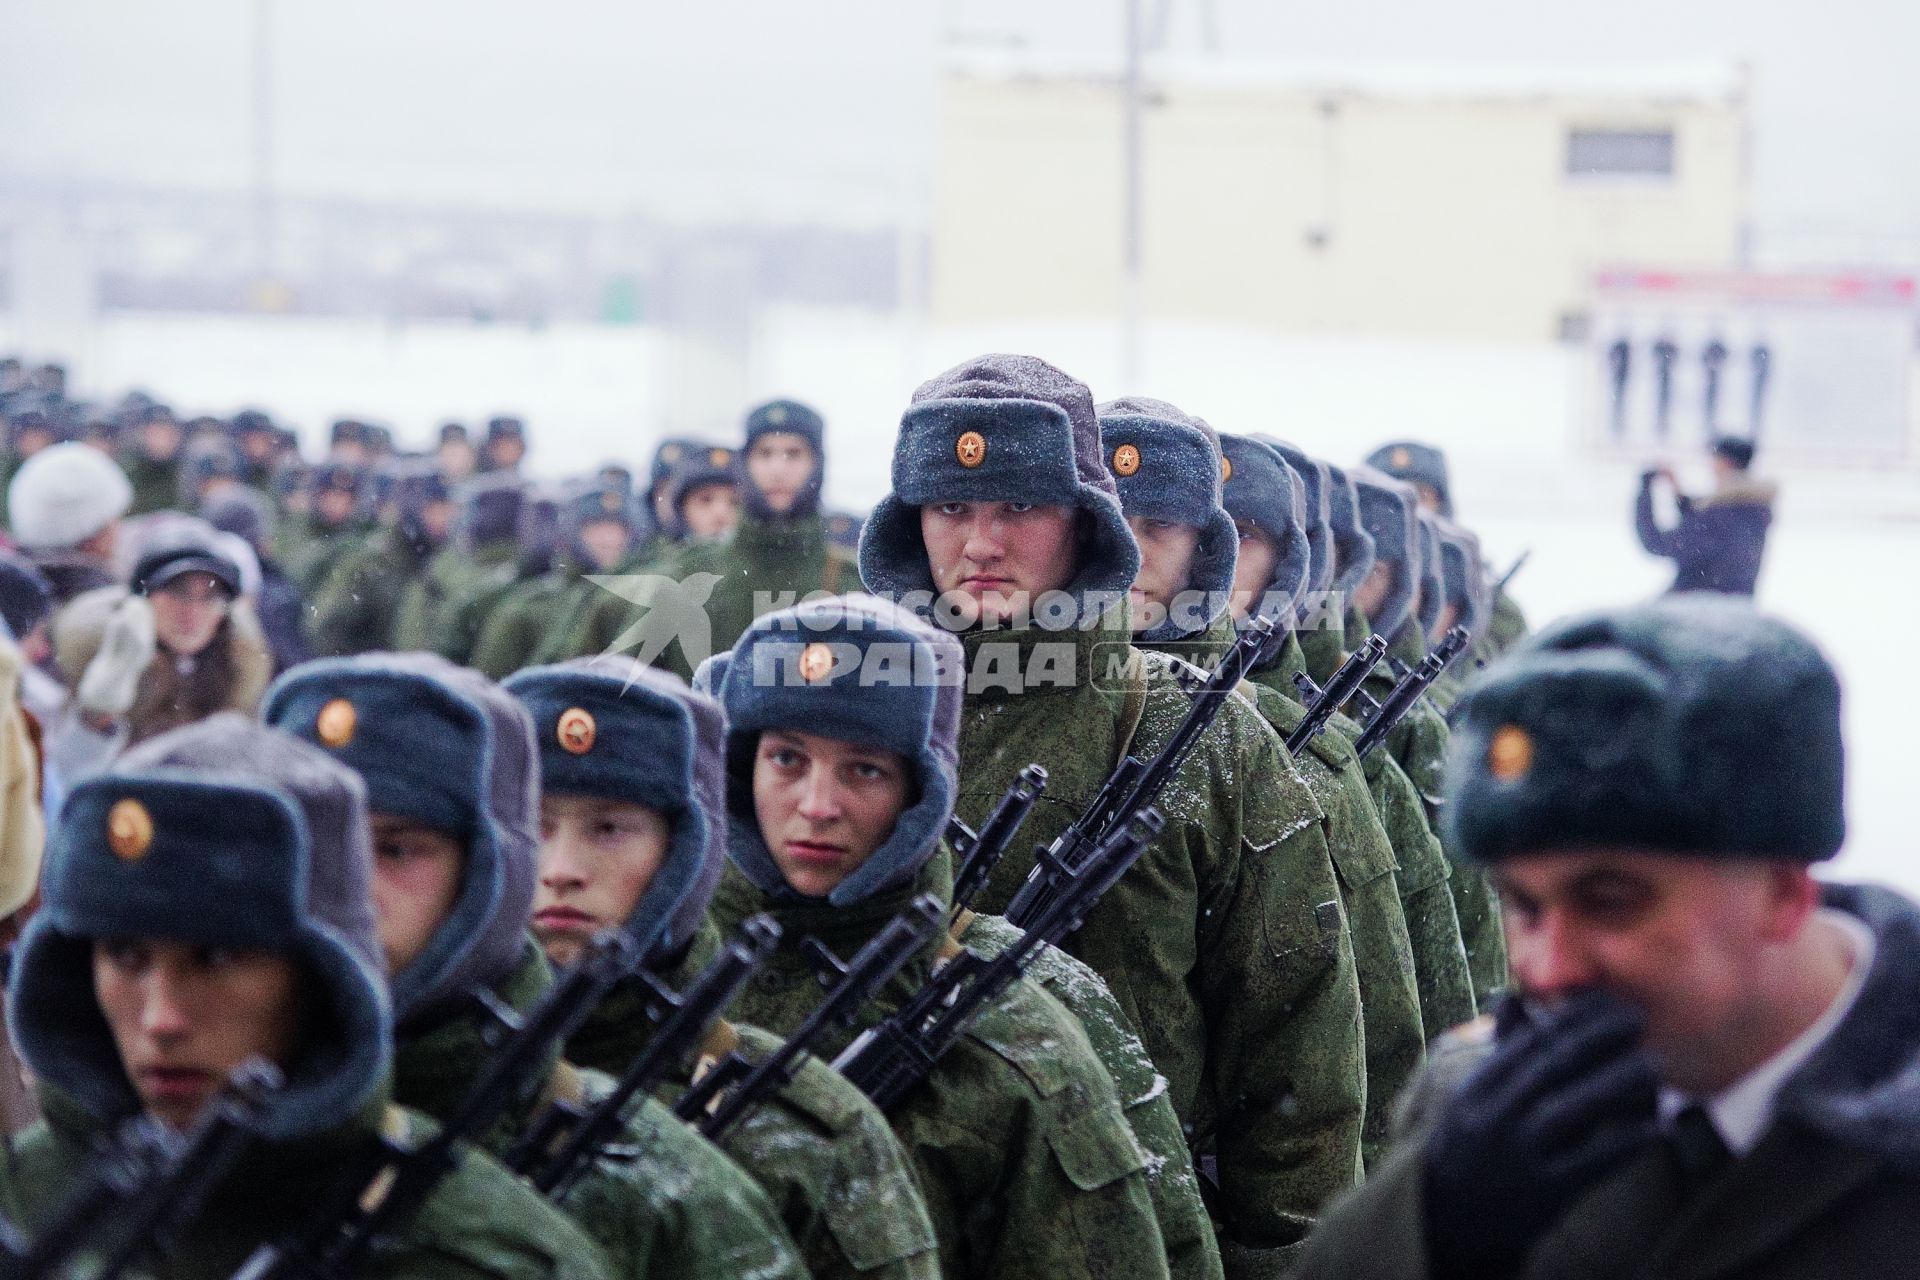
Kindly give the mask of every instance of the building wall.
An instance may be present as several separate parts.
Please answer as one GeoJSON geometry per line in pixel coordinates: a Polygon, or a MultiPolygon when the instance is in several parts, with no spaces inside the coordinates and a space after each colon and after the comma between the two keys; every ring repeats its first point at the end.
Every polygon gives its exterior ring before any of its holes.
{"type": "MultiPolygon", "coordinates": [[[[1593,270],[1620,262],[1695,267],[1735,266],[1745,214],[1744,111],[1738,97],[1427,95],[1175,82],[1150,89],[1143,121],[1143,302],[1149,316],[1269,327],[1521,340],[1555,337],[1565,317],[1583,312],[1593,270]],[[1669,177],[1567,175],[1568,132],[1577,128],[1673,130],[1673,165],[1669,177]]],[[[1112,315],[1119,307],[1123,176],[1121,98],[1113,80],[951,74],[944,85],[931,254],[931,309],[938,322],[1112,315]]]]}

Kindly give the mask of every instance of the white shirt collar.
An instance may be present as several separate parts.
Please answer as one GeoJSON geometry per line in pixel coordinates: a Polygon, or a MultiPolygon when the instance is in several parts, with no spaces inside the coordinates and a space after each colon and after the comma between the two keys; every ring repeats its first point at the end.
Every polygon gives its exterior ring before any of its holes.
{"type": "Polygon", "coordinates": [[[1876,943],[1870,928],[1854,915],[1824,907],[1817,915],[1839,929],[1851,952],[1851,969],[1840,991],[1819,1018],[1789,1044],[1728,1088],[1704,1100],[1666,1088],[1660,1089],[1659,1110],[1663,1126],[1671,1123],[1681,1110],[1696,1103],[1703,1104],[1721,1138],[1735,1157],[1746,1155],[1756,1145],[1772,1121],[1778,1095],[1788,1078],[1826,1041],[1855,1004],[1874,961],[1876,943]]]}

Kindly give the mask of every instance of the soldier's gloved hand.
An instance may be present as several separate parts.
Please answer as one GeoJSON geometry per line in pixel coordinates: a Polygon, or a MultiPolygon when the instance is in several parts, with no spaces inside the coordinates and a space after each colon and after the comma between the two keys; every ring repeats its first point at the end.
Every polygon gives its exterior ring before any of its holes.
{"type": "Polygon", "coordinates": [[[1500,1008],[1494,1052],[1453,1096],[1431,1134],[1424,1155],[1424,1203],[1431,1274],[1439,1280],[1470,1277],[1485,1280],[1514,1274],[1529,1249],[1587,1187],[1656,1135],[1656,1076],[1641,1040],[1645,1020],[1637,1010],[1602,992],[1577,993],[1552,1013],[1531,1020],[1510,996],[1500,1008]]]}
{"type": "Polygon", "coordinates": [[[115,609],[104,628],[100,648],[83,673],[76,695],[81,709],[114,719],[125,715],[133,706],[139,682],[157,649],[153,613],[150,603],[143,595],[130,595],[115,609]]]}

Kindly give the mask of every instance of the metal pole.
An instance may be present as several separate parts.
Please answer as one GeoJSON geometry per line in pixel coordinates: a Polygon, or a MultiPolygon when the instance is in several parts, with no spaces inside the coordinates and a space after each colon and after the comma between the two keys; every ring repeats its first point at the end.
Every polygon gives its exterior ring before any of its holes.
{"type": "Polygon", "coordinates": [[[1124,176],[1122,246],[1120,381],[1127,394],[1138,389],[1140,350],[1141,201],[1141,124],[1142,0],[1125,0],[1126,30],[1125,67],[1123,85],[1123,154],[1124,176]]]}
{"type": "Polygon", "coordinates": [[[274,271],[272,165],[273,130],[272,111],[272,0],[253,0],[252,95],[252,185],[256,289],[272,281],[274,271]]]}

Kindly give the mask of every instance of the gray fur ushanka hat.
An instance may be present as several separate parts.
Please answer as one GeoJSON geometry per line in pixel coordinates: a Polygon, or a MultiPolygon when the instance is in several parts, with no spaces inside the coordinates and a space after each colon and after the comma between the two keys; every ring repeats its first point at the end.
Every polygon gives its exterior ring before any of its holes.
{"type": "Polygon", "coordinates": [[[1527,639],[1471,683],[1454,711],[1444,810],[1452,848],[1483,864],[1516,854],[1588,849],[1638,849],[1685,855],[1823,860],[1837,854],[1844,840],[1844,761],[1839,684],[1832,668],[1808,638],[1740,598],[1685,592],[1647,604],[1568,619],[1527,639]]]}
{"type": "Polygon", "coordinates": [[[1429,644],[1434,642],[1434,633],[1446,603],[1446,596],[1441,537],[1436,517],[1423,509],[1416,509],[1420,571],[1417,622],[1424,641],[1429,644]]]}
{"type": "Polygon", "coordinates": [[[265,1131],[273,1140],[291,1140],[335,1128],[374,1097],[390,1067],[392,1023],[370,893],[372,871],[364,789],[358,777],[314,748],[230,711],[148,740],[72,791],[54,831],[42,883],[43,905],[19,943],[10,977],[8,1008],[14,1043],[35,1074],[53,1083],[101,1123],[111,1123],[140,1109],[94,992],[92,944],[95,939],[155,938],[289,954],[311,975],[321,998],[306,1028],[300,1060],[286,1064],[286,1084],[264,1114],[265,1131]]]}
{"type": "Polygon", "coordinates": [[[831,906],[848,906],[908,884],[937,849],[953,806],[957,784],[959,719],[965,664],[959,641],[892,602],[866,595],[842,595],[782,610],[759,618],[730,651],[708,659],[696,674],[695,687],[712,693],[725,709],[728,725],[727,767],[729,855],[749,881],[768,896],[796,899],[760,834],[752,794],[754,759],[760,732],[771,729],[793,730],[892,752],[907,761],[917,776],[913,800],[881,847],[826,897],[831,906]]]}
{"type": "Polygon", "coordinates": [[[1366,459],[1368,465],[1383,473],[1410,484],[1421,484],[1435,490],[1440,516],[1451,518],[1453,514],[1448,467],[1444,453],[1435,446],[1409,440],[1387,442],[1375,449],[1366,459]]]}
{"type": "Polygon", "coordinates": [[[1230,468],[1223,492],[1226,509],[1235,521],[1247,520],[1273,539],[1280,554],[1259,609],[1250,615],[1270,618],[1283,631],[1293,628],[1293,610],[1311,577],[1311,549],[1306,529],[1301,524],[1304,506],[1303,486],[1277,450],[1255,437],[1222,436],[1222,449],[1230,468]]]}
{"type": "Polygon", "coordinates": [[[419,957],[391,980],[401,1030],[426,1025],[459,1008],[472,986],[495,982],[511,970],[519,956],[533,901],[540,765],[528,712],[514,697],[479,673],[427,653],[381,653],[312,661],[287,671],[270,687],[261,712],[267,723],[313,743],[363,777],[372,812],[406,818],[463,840],[466,856],[463,879],[451,911],[419,957]]]}
{"type": "Polygon", "coordinates": [[[526,669],[508,678],[503,686],[525,705],[533,720],[544,795],[590,795],[642,805],[659,812],[670,824],[669,850],[624,928],[652,957],[679,954],[696,933],[722,872],[726,851],[724,717],[713,699],[688,687],[681,679],[623,656],[600,656],[526,669]]]}
{"type": "Polygon", "coordinates": [[[875,507],[862,532],[858,561],[866,589],[891,599],[936,591],[918,518],[921,506],[953,501],[1004,501],[1079,508],[1083,520],[1076,575],[1064,590],[1085,600],[1090,592],[1123,598],[1138,573],[1139,557],[1103,457],[1097,413],[1088,387],[1051,365],[1028,355],[983,355],[921,384],[903,416],[892,462],[892,492],[875,507]]]}
{"type": "Polygon", "coordinates": [[[1394,581],[1370,622],[1374,632],[1391,639],[1408,620],[1414,604],[1416,585],[1423,566],[1414,496],[1405,485],[1371,468],[1355,467],[1348,472],[1358,490],[1358,522],[1374,542],[1374,563],[1384,562],[1392,567],[1394,581]]]}
{"type": "Polygon", "coordinates": [[[1184,590],[1205,596],[1205,618],[1200,626],[1193,626],[1195,610],[1175,606],[1166,617],[1140,635],[1144,641],[1155,642],[1177,640],[1202,630],[1226,609],[1237,561],[1237,536],[1233,520],[1221,500],[1223,464],[1219,437],[1211,426],[1166,402],[1146,397],[1125,397],[1097,406],[1103,454],[1126,517],[1170,521],[1199,531],[1184,590]]]}
{"type": "Polygon", "coordinates": [[[1331,487],[1326,464],[1310,457],[1296,446],[1263,433],[1251,433],[1251,438],[1266,444],[1280,454],[1303,489],[1303,521],[1309,552],[1309,576],[1304,590],[1317,595],[1332,590],[1336,564],[1336,556],[1331,525],[1331,487]]]}
{"type": "Polygon", "coordinates": [[[1376,557],[1376,550],[1372,538],[1360,520],[1358,488],[1350,475],[1336,464],[1322,461],[1328,480],[1328,517],[1335,559],[1333,589],[1343,594],[1350,594],[1367,576],[1376,557]]]}

